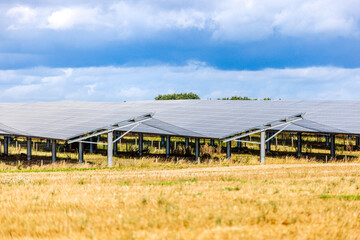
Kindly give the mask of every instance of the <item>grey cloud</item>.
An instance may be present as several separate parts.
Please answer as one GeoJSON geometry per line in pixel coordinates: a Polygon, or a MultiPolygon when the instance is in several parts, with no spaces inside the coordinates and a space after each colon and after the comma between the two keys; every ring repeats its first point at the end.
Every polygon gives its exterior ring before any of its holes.
{"type": "MultiPolygon", "coordinates": [[[[2,4],[0,7],[4,13],[0,18],[3,23],[3,31],[24,31],[28,29],[35,29],[40,32],[49,29],[56,31],[62,31],[72,29],[84,32],[85,36],[95,31],[111,39],[146,38],[155,36],[159,31],[192,28],[211,32],[214,39],[236,41],[251,41],[265,38],[275,33],[288,36],[326,35],[335,37],[339,36],[346,37],[359,37],[360,3],[355,0],[345,0],[340,2],[336,0],[297,0],[293,1],[279,0],[272,1],[256,0],[235,1],[231,0],[217,1],[121,1],[117,2],[109,1],[90,1],[85,3],[81,1],[66,1],[61,4],[55,1],[31,3],[24,1],[13,4],[2,4]]],[[[103,41],[104,37],[98,40],[103,41]]]]}

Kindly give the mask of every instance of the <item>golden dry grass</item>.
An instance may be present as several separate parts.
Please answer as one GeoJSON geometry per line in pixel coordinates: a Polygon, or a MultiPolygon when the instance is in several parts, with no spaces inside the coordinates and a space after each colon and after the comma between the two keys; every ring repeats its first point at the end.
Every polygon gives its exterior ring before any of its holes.
{"type": "Polygon", "coordinates": [[[326,164],[266,165],[215,167],[207,167],[188,164],[184,169],[133,168],[78,171],[0,173],[0,239],[7,239],[205,239],[360,239],[360,164],[326,164]]]}

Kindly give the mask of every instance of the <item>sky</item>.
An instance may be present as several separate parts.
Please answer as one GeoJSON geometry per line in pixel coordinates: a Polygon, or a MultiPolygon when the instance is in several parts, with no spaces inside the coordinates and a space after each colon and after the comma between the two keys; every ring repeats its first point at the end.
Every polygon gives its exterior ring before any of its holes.
{"type": "Polygon", "coordinates": [[[152,100],[159,94],[195,92],[203,99],[212,99],[235,96],[247,96],[253,98],[265,98],[289,100],[331,99],[360,100],[360,1],[356,0],[201,0],[131,0],[118,1],[101,0],[36,0],[0,0],[0,102],[81,101],[112,101],[152,100]]]}

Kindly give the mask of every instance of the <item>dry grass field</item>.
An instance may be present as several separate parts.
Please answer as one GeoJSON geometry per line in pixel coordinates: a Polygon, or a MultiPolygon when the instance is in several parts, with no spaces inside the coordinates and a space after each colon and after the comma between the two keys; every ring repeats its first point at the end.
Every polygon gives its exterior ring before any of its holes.
{"type": "Polygon", "coordinates": [[[80,171],[73,168],[58,169],[46,171],[39,169],[20,170],[0,173],[0,239],[195,239],[360,239],[360,164],[354,163],[321,164],[309,163],[310,164],[236,165],[219,166],[215,165],[173,164],[145,167],[131,167],[80,171]]]}

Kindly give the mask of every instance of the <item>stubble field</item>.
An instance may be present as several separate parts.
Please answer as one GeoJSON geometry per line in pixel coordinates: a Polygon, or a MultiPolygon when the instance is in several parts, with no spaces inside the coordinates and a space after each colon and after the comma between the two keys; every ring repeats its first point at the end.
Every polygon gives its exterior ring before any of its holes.
{"type": "Polygon", "coordinates": [[[245,166],[199,167],[195,165],[181,169],[135,168],[93,170],[82,171],[28,172],[0,172],[0,239],[179,239],[360,239],[360,164],[343,164],[284,164],[245,166]]]}

